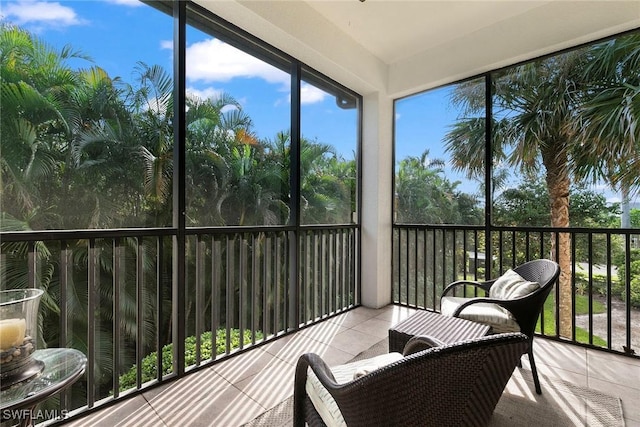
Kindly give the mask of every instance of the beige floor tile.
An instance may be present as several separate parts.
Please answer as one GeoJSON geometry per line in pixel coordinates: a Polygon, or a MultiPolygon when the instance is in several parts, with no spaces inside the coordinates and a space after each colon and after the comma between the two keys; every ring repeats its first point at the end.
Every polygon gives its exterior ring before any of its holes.
{"type": "Polygon", "coordinates": [[[359,314],[367,316],[370,318],[374,317],[378,315],[383,311],[388,309],[389,306],[387,306],[379,308],[372,308],[361,306],[352,311],[352,312],[356,312],[359,314]]]}
{"type": "Polygon", "coordinates": [[[287,362],[295,366],[297,363],[300,356],[304,353],[314,353],[320,356],[327,365],[332,366],[343,364],[353,358],[353,354],[348,353],[324,343],[314,343],[313,347],[310,347],[298,354],[292,352],[291,357],[287,359],[287,362]]]}
{"type": "MultiPolygon", "coordinates": [[[[562,369],[566,371],[572,371],[581,375],[587,375],[586,364],[586,349],[578,346],[568,345],[549,340],[534,338],[533,346],[536,365],[541,364],[562,369]]],[[[522,359],[528,361],[528,356],[522,359]]]]}
{"type": "Polygon", "coordinates": [[[293,340],[300,334],[287,334],[289,335],[283,336],[261,346],[260,349],[265,351],[271,354],[276,355],[279,351],[287,346],[289,341],[293,340]]]}
{"type": "MultiPolygon", "coordinates": [[[[172,381],[68,424],[75,427],[150,426],[156,427],[186,425],[194,427],[215,426],[233,427],[241,425],[274,406],[293,393],[295,366],[300,355],[307,352],[318,353],[329,366],[345,363],[355,355],[388,336],[389,327],[413,314],[416,310],[394,306],[388,306],[377,310],[359,308],[259,347],[188,375],[177,381],[172,381]]],[[[549,393],[548,385],[559,379],[584,387],[589,387],[621,398],[627,427],[640,427],[640,360],[591,350],[537,337],[534,346],[543,393],[549,393]]],[[[523,367],[517,368],[507,386],[507,393],[530,400],[540,399],[533,387],[528,358],[522,357],[523,367]]],[[[553,399],[564,399],[559,395],[553,399]]]]}
{"type": "Polygon", "coordinates": [[[258,373],[273,363],[274,355],[265,351],[261,347],[226,360],[211,367],[216,372],[232,384],[258,373]]]}
{"type": "Polygon", "coordinates": [[[230,388],[221,392],[222,396],[216,396],[216,402],[201,401],[199,410],[193,414],[187,414],[177,421],[171,419],[167,422],[167,426],[211,427],[214,426],[230,426],[228,427],[240,426],[253,419],[264,412],[264,408],[245,394],[234,388],[230,388]]]}
{"type": "Polygon", "coordinates": [[[346,328],[350,328],[363,322],[373,317],[375,317],[375,313],[371,309],[363,310],[361,308],[333,317],[326,321],[342,326],[346,328]]]}
{"type": "Polygon", "coordinates": [[[212,369],[206,369],[180,381],[168,388],[161,394],[150,400],[149,404],[167,426],[188,425],[206,425],[205,421],[212,425],[226,425],[224,424],[216,424],[221,417],[229,417],[228,410],[232,408],[243,408],[242,411],[233,411],[239,422],[243,420],[251,420],[265,409],[248,397],[212,369]]]}
{"type": "Polygon", "coordinates": [[[636,388],[640,393],[640,361],[624,356],[605,353],[601,355],[595,354],[595,351],[590,351],[587,356],[587,363],[589,378],[592,378],[615,383],[624,384],[632,388],[636,388]]]}
{"type": "MultiPolygon", "coordinates": [[[[573,370],[568,370],[554,366],[545,364],[536,359],[536,365],[541,384],[543,381],[543,377],[550,381],[557,379],[563,380],[582,387],[587,387],[587,380],[586,369],[579,369],[573,366],[573,370]],[[577,373],[578,369],[585,373],[577,373]]],[[[523,368],[515,368],[522,370],[523,374],[532,377],[529,361],[527,356],[523,356],[522,361],[523,368]]]]}
{"type": "Polygon", "coordinates": [[[121,402],[87,416],[81,417],[65,425],[72,427],[112,427],[118,425],[124,425],[135,412],[144,413],[143,419],[147,419],[149,423],[154,421],[159,423],[155,425],[162,425],[160,419],[152,410],[145,398],[141,395],[137,395],[121,402]]]}
{"type": "MultiPolygon", "coordinates": [[[[170,381],[166,381],[153,387],[146,389],[142,394],[147,401],[151,400],[155,397],[162,393],[168,388],[172,386],[175,382],[180,380],[176,380],[170,381]]],[[[197,372],[194,372],[189,375],[197,375],[197,372]]],[[[189,377],[186,375],[185,379],[189,377]]]]}
{"type": "Polygon", "coordinates": [[[414,314],[418,311],[412,308],[406,307],[397,306],[393,305],[394,306],[388,306],[380,310],[380,314],[375,317],[377,319],[390,321],[392,325],[394,325],[414,314]]]}
{"type": "Polygon", "coordinates": [[[300,334],[296,334],[283,345],[265,346],[264,351],[291,365],[295,365],[300,355],[310,352],[321,354],[325,350],[327,345],[307,336],[300,334]]]}
{"type": "Polygon", "coordinates": [[[366,333],[377,337],[383,339],[388,337],[388,329],[394,324],[390,321],[386,320],[382,320],[377,317],[367,320],[357,325],[355,325],[352,329],[357,331],[366,333]]]}
{"type": "Polygon", "coordinates": [[[287,363],[281,361],[275,360],[271,365],[259,373],[236,383],[234,385],[253,400],[266,409],[271,408],[293,394],[293,388],[295,372],[295,368],[287,363]]]}
{"type": "Polygon", "coordinates": [[[353,329],[339,334],[335,336],[329,345],[333,347],[353,355],[354,356],[370,347],[381,340],[382,338],[358,331],[353,329]]]}
{"type": "Polygon", "coordinates": [[[301,330],[299,334],[312,338],[317,341],[324,343],[328,343],[338,334],[347,330],[348,328],[333,322],[322,322],[322,323],[307,327],[301,330]]]}
{"type": "Polygon", "coordinates": [[[93,426],[126,427],[158,427],[167,425],[149,405],[145,405],[145,406],[133,412],[121,420],[114,422],[114,420],[108,416],[104,416],[103,421],[105,423],[97,424],[80,424],[83,426],[93,426]]]}

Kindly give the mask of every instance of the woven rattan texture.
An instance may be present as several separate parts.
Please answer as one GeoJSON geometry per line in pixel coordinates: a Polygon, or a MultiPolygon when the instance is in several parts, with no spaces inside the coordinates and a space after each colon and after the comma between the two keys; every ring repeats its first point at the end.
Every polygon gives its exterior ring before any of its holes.
{"type": "Polygon", "coordinates": [[[431,311],[419,311],[398,324],[389,330],[389,345],[390,351],[403,352],[404,347],[411,337],[418,335],[427,335],[445,343],[454,343],[480,337],[489,333],[490,327],[486,325],[459,318],[447,317],[431,311]]]}
{"type": "Polygon", "coordinates": [[[522,353],[526,351],[527,339],[523,334],[505,334],[490,336],[446,346],[429,349],[412,355],[351,382],[341,385],[332,385],[332,379],[326,375],[327,368],[319,357],[301,357],[297,367],[294,401],[294,424],[303,427],[306,420],[309,425],[315,424],[317,416],[305,401],[304,385],[308,366],[312,367],[320,380],[328,389],[336,401],[346,422],[350,427],[367,426],[416,426],[420,425],[457,426],[479,426],[487,424],[498,400],[522,353]]]}

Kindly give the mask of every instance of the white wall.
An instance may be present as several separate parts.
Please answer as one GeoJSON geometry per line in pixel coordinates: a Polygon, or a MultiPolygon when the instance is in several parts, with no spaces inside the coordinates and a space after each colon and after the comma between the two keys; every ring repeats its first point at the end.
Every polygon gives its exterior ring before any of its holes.
{"type": "Polygon", "coordinates": [[[392,165],[393,100],[384,94],[376,93],[364,96],[363,115],[363,150],[362,183],[363,187],[362,206],[362,281],[362,304],[368,307],[378,308],[391,303],[391,271],[392,249],[391,241],[392,223],[392,165]]]}

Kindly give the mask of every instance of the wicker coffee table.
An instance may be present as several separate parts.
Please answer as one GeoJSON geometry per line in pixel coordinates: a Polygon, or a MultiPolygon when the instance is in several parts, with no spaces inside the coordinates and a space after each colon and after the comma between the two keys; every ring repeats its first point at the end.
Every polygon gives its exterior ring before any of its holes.
{"type": "Polygon", "coordinates": [[[436,312],[423,310],[414,314],[408,318],[389,329],[389,352],[402,352],[406,343],[414,336],[419,335],[427,335],[447,344],[480,337],[488,334],[491,328],[487,325],[459,318],[444,316],[436,312]]]}

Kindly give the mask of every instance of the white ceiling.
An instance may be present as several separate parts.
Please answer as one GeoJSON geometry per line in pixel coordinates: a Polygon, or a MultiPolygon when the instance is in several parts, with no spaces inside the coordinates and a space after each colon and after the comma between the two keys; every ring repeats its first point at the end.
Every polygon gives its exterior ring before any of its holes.
{"type": "Polygon", "coordinates": [[[390,64],[440,45],[444,45],[453,40],[467,37],[478,31],[545,5],[551,1],[522,1],[506,0],[484,1],[417,1],[395,0],[338,1],[324,0],[306,0],[309,5],[369,51],[386,63],[390,64]]]}
{"type": "Polygon", "coordinates": [[[365,0],[197,0],[203,5],[222,17],[363,94],[378,91],[396,97],[460,79],[631,29],[640,28],[640,0],[448,0],[365,0]]]}

